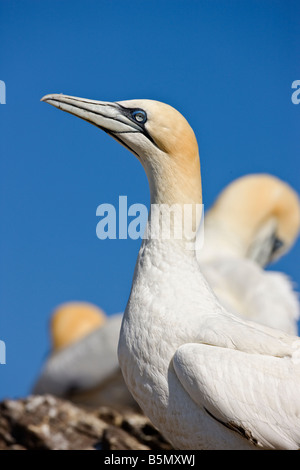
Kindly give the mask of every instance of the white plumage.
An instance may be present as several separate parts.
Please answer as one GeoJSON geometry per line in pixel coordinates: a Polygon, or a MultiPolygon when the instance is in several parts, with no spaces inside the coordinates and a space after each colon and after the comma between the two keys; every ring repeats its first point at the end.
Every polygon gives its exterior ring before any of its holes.
{"type": "Polygon", "coordinates": [[[231,311],[248,319],[297,335],[300,310],[298,295],[291,280],[283,273],[264,270],[265,265],[276,260],[290,249],[299,233],[300,221],[300,208],[298,196],[292,188],[278,178],[268,174],[255,174],[242,177],[234,181],[221,192],[212,208],[207,213],[205,219],[204,246],[196,252],[203,273],[222,304],[231,311]]]}
{"type": "MultiPolygon", "coordinates": [[[[279,246],[282,255],[290,248],[298,232],[296,223],[299,211],[298,199],[293,190],[277,178],[270,175],[248,175],[232,182],[218,197],[216,202],[206,214],[204,246],[197,252],[197,259],[206,278],[223,306],[232,312],[254,321],[280,329],[291,334],[298,334],[299,302],[291,281],[283,273],[266,271],[255,261],[250,258],[249,248],[260,231],[261,219],[267,224],[278,206],[278,199],[285,198],[287,206],[276,219],[273,230],[255,246],[262,251],[269,247],[269,262],[276,253],[271,252],[275,239],[280,237],[286,241],[279,246]],[[248,237],[243,245],[236,221],[240,221],[241,213],[247,220],[248,237]],[[229,195],[233,197],[227,207],[223,207],[229,195]],[[220,238],[220,223],[218,219],[222,221],[223,233],[220,238]],[[257,199],[259,199],[259,210],[257,210],[257,199]],[[235,243],[230,242],[234,237],[235,243]]],[[[121,321],[121,314],[106,318],[98,307],[80,302],[71,302],[58,307],[53,314],[51,322],[51,337],[55,354],[51,354],[44,365],[34,389],[35,393],[50,393],[66,397],[78,403],[93,407],[104,405],[119,406],[132,405],[134,402],[123,380],[117,361],[117,346],[121,321]],[[98,329],[95,333],[88,333],[98,329]]]]}
{"type": "Polygon", "coordinates": [[[162,244],[141,248],[130,298],[123,322],[119,346],[119,359],[127,385],[144,411],[177,449],[228,449],[251,448],[255,444],[271,448],[298,448],[300,442],[299,415],[295,410],[299,410],[300,400],[290,401],[291,397],[299,387],[300,366],[291,359],[298,339],[253,323],[247,323],[223,310],[200,272],[197,264],[193,258],[182,259],[182,254],[162,244]],[[288,425],[288,433],[294,433],[298,426],[298,437],[293,442],[277,420],[278,414],[283,414],[288,425]],[[262,437],[255,430],[264,425],[274,429],[274,435],[262,437]],[[263,388],[264,404],[259,394],[260,384],[263,388]],[[285,381],[285,400],[280,386],[285,381]],[[282,437],[281,445],[278,444],[278,436],[282,437]],[[227,426],[241,430],[232,431],[227,426]],[[251,436],[251,441],[242,436],[251,436]],[[182,271],[179,277],[179,265],[182,271]],[[172,255],[172,263],[168,261],[172,255]]]}
{"type": "Polygon", "coordinates": [[[279,329],[289,334],[298,335],[299,307],[298,295],[294,288],[292,281],[284,274],[280,272],[266,271],[256,264],[253,260],[245,258],[227,258],[223,258],[212,260],[208,263],[200,263],[203,273],[222,305],[232,312],[249,320],[260,323],[267,326],[279,329]]]}
{"type": "MultiPolygon", "coordinates": [[[[284,333],[237,317],[222,307],[201,272],[194,251],[186,248],[187,237],[179,240],[171,237],[168,241],[161,238],[144,240],[138,256],[130,297],[123,319],[119,343],[119,360],[127,386],[146,414],[174,446],[181,449],[234,449],[275,448],[298,449],[300,444],[300,429],[299,424],[300,400],[298,392],[300,383],[300,340],[284,333]]],[[[146,100],[138,100],[116,103],[101,102],[58,95],[47,95],[43,100],[93,123],[110,134],[133,152],[142,162],[149,180],[152,204],[179,204],[179,211],[184,209],[184,204],[202,204],[198,148],[194,133],[184,118],[177,111],[165,104],[146,100]]],[[[197,227],[199,220],[193,216],[190,221],[193,228],[197,227]]],[[[150,213],[149,224],[151,229],[152,222],[150,213]]]]}

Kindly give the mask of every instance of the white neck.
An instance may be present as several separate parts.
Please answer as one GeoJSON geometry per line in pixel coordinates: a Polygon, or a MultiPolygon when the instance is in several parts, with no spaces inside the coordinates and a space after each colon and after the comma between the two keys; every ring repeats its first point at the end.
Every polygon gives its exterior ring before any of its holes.
{"type": "Polygon", "coordinates": [[[184,168],[176,162],[182,162],[184,158],[170,156],[163,154],[159,154],[157,159],[153,156],[142,163],[149,181],[151,207],[149,215],[146,236],[151,239],[163,241],[163,245],[178,246],[182,250],[193,254],[197,231],[203,213],[202,202],[201,179],[198,155],[193,161],[194,171],[191,171],[187,164],[184,168]]]}

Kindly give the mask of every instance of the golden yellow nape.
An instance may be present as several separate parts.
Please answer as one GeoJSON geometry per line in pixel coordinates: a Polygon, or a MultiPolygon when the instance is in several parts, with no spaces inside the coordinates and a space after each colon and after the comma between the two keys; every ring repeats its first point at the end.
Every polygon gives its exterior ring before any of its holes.
{"type": "Polygon", "coordinates": [[[299,233],[300,225],[300,204],[298,195],[289,185],[278,178],[274,176],[266,174],[252,174],[237,179],[225,189],[215,203],[210,212],[212,217],[217,220],[223,218],[226,214],[226,222],[235,232],[239,234],[246,245],[249,245],[261,226],[272,218],[276,221],[276,236],[285,244],[286,248],[290,247],[299,233]]]}
{"type": "Polygon", "coordinates": [[[53,352],[60,350],[81,339],[96,329],[102,326],[106,321],[106,315],[99,307],[87,302],[68,302],[57,307],[52,316],[51,321],[51,339],[53,352]]]}

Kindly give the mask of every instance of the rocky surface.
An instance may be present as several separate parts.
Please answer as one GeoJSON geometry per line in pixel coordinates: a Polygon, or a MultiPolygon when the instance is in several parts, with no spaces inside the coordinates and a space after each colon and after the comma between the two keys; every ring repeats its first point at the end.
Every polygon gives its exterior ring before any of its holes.
{"type": "Polygon", "coordinates": [[[168,450],[172,448],[164,439],[145,416],[132,409],[115,410],[107,407],[102,407],[91,411],[77,406],[68,401],[62,400],[50,395],[32,396],[25,399],[17,400],[6,400],[0,404],[0,450],[168,450]]]}

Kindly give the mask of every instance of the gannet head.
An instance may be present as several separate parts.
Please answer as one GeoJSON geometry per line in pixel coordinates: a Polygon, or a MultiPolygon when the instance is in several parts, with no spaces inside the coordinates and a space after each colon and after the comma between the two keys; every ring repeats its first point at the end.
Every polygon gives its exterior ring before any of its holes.
{"type": "Polygon", "coordinates": [[[230,238],[230,231],[239,241],[243,256],[247,256],[263,266],[277,259],[289,250],[298,235],[300,227],[300,205],[298,195],[290,186],[276,177],[266,174],[254,174],[242,177],[236,180],[224,189],[206,216],[207,224],[216,224],[220,229],[224,228],[230,238]]]}
{"type": "Polygon", "coordinates": [[[97,101],[58,94],[51,94],[43,97],[42,100],[58,108],[75,115],[93,124],[109,134],[132,152],[143,164],[149,180],[151,195],[151,202],[171,204],[177,203],[186,204],[192,202],[200,204],[202,200],[200,172],[200,166],[197,142],[193,130],[183,116],[176,110],[167,104],[150,100],[134,100],[114,102],[97,101]]]}
{"type": "Polygon", "coordinates": [[[102,310],[95,305],[85,302],[70,302],[60,305],[54,312],[51,319],[51,336],[53,353],[79,340],[101,326],[106,322],[106,316],[102,310]]]}

